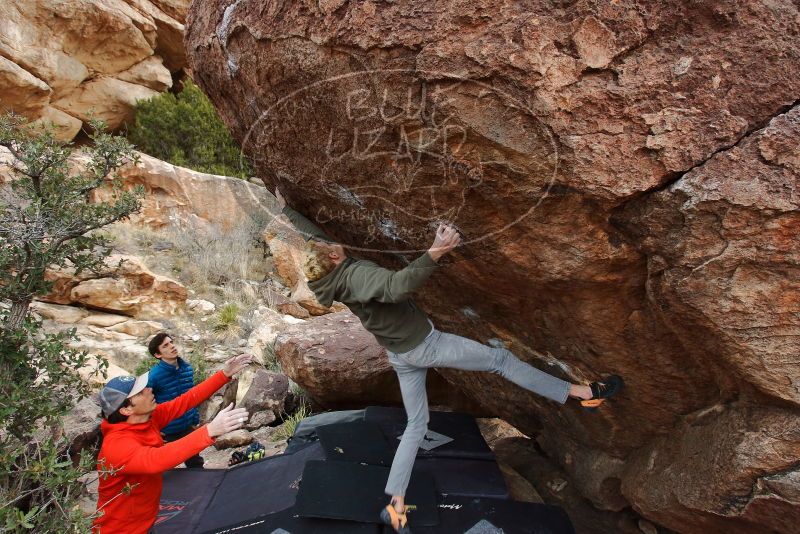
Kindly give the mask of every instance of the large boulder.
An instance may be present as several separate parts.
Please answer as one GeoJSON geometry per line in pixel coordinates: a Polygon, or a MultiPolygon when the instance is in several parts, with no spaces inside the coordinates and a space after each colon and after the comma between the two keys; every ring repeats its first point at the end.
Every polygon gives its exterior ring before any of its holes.
{"type": "Polygon", "coordinates": [[[44,303],[46,302],[33,301],[30,307],[32,312],[36,314],[43,319],[51,320],[57,323],[64,324],[75,324],[90,315],[90,312],[81,307],[44,303]]]}
{"type": "Polygon", "coordinates": [[[794,107],[728,150],[721,151],[665,189],[626,205],[614,221],[634,238],[648,257],[648,295],[653,307],[661,312],[696,360],[713,353],[716,358],[707,365],[718,365],[719,386],[726,398],[732,398],[744,385],[754,386],[767,395],[800,406],[800,377],[793,355],[800,353],[800,249],[798,239],[800,232],[800,107],[794,107]]]}
{"type": "Polygon", "coordinates": [[[188,3],[184,0],[164,0],[154,3],[147,0],[68,0],[60,2],[45,0],[9,0],[0,4],[0,112],[13,111],[37,122],[56,124],[58,138],[71,140],[90,115],[104,119],[113,130],[132,120],[133,108],[138,100],[150,98],[172,86],[172,74],[180,71],[186,64],[182,23],[188,3]]]}
{"type": "Polygon", "coordinates": [[[388,361],[385,351],[361,325],[357,317],[348,312],[340,312],[313,318],[305,323],[289,327],[276,338],[275,353],[284,373],[303,387],[312,400],[325,407],[395,403],[400,399],[397,380],[388,361]]]}
{"type": "Polygon", "coordinates": [[[144,319],[168,317],[184,310],[188,292],[185,287],[176,281],[149,271],[139,258],[116,254],[104,259],[108,270],[99,274],[84,272],[78,275],[68,269],[46,271],[46,278],[54,284],[50,294],[40,297],[41,301],[59,304],[74,304],[144,319]]]}
{"type": "MultiPolygon", "coordinates": [[[[285,412],[285,403],[289,390],[289,380],[284,374],[269,371],[262,369],[258,369],[252,377],[246,390],[237,406],[247,409],[250,415],[245,428],[254,429],[272,423],[285,412]]],[[[240,378],[240,388],[242,388],[242,383],[240,378]]]]}
{"type": "MultiPolygon", "coordinates": [[[[799,418],[797,374],[791,370],[800,330],[797,320],[798,180],[794,110],[800,89],[800,15],[796,1],[738,0],[732,3],[679,0],[644,9],[633,0],[615,2],[525,3],[500,1],[271,3],[213,0],[193,4],[187,19],[187,50],[192,71],[268,185],[278,184],[290,203],[354,251],[396,269],[430,245],[433,226],[442,219],[457,223],[466,241],[435,274],[418,300],[442,329],[508,347],[525,360],[572,381],[585,382],[610,371],[625,375],[627,390],[591,417],[571,404],[561,407],[524,392],[493,375],[443,371],[445,377],[531,436],[543,431],[543,445],[598,507],[618,509],[630,506],[671,528],[686,532],[747,528],[774,510],[779,499],[761,499],[745,513],[720,513],[720,502],[738,503],[744,495],[760,495],[759,480],[780,478],[783,496],[799,488],[780,451],[768,462],[749,448],[763,446],[744,434],[759,431],[752,417],[728,426],[739,446],[740,463],[725,462],[724,431],[698,435],[718,471],[707,482],[693,476],[664,488],[698,498],[648,499],[634,482],[646,479],[626,466],[644,454],[666,454],[670,435],[709,410],[735,402],[754,410],[782,410],[799,418]]],[[[793,432],[781,439],[796,444],[793,432]]]]}
{"type": "Polygon", "coordinates": [[[14,63],[0,55],[0,87],[4,91],[0,95],[4,109],[12,109],[21,114],[39,113],[46,107],[49,101],[51,90],[48,85],[14,63]]]}
{"type": "MultiPolygon", "coordinates": [[[[315,317],[285,328],[276,338],[274,351],[283,372],[302,387],[315,403],[326,408],[360,408],[371,405],[388,404],[398,404],[402,402],[397,378],[388,360],[385,349],[379,345],[373,335],[365,330],[357,317],[347,310],[315,317]]],[[[456,410],[488,413],[446,382],[436,370],[429,370],[427,384],[430,405],[448,406],[456,410]]]]}
{"type": "Polygon", "coordinates": [[[101,77],[82,84],[65,96],[53,101],[54,107],[87,123],[92,117],[104,120],[110,130],[115,130],[127,123],[131,123],[134,117],[134,110],[136,103],[140,100],[146,100],[159,94],[148,87],[131,83],[112,77],[101,77]]]}
{"type": "Polygon", "coordinates": [[[688,530],[723,531],[733,533],[772,532],[794,532],[800,518],[800,473],[797,468],[797,452],[800,441],[800,421],[794,410],[736,402],[719,406],[684,423],[669,436],[660,437],[637,454],[626,466],[622,492],[635,503],[637,510],[663,524],[672,524],[685,521],[686,511],[707,510],[708,514],[692,514],[688,530]]]}

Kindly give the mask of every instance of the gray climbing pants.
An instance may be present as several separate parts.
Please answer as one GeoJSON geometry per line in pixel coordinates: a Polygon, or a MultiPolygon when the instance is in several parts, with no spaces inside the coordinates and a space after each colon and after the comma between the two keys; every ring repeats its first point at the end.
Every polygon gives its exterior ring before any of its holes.
{"type": "Polygon", "coordinates": [[[417,451],[426,433],[429,420],[428,403],[426,389],[427,368],[449,368],[471,371],[486,371],[495,373],[526,389],[562,404],[567,401],[570,383],[547,374],[523,362],[506,349],[490,347],[460,336],[441,332],[434,329],[420,345],[408,352],[400,354],[388,352],[390,362],[398,376],[403,401],[408,421],[392,464],[385,493],[392,496],[404,496],[408,485],[417,451]]]}

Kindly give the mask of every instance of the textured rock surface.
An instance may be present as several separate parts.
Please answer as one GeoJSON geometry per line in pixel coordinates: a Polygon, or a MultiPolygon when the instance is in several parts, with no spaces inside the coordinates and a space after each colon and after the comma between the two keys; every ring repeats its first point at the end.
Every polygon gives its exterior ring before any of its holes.
{"type": "Polygon", "coordinates": [[[217,450],[221,450],[234,447],[240,447],[248,444],[253,441],[253,435],[248,431],[244,429],[239,429],[220,436],[215,441],[214,446],[217,450]]]}
{"type": "Polygon", "coordinates": [[[615,219],[648,253],[648,293],[653,304],[665,315],[685,346],[694,348],[696,355],[715,353],[718,364],[738,385],[723,384],[732,389],[740,389],[744,383],[753,385],[766,394],[800,405],[800,379],[797,357],[800,352],[800,198],[800,107],[795,107],[745,139],[732,149],[719,153],[666,189],[629,204],[615,219]]]}
{"type": "Polygon", "coordinates": [[[285,215],[279,215],[273,219],[264,231],[262,238],[268,245],[273,258],[276,274],[282,283],[291,290],[295,289],[300,284],[304,284],[302,269],[303,258],[302,253],[303,241],[298,232],[293,228],[285,215]]]}
{"type": "Polygon", "coordinates": [[[138,258],[121,255],[112,255],[105,260],[109,268],[108,272],[99,274],[83,273],[77,276],[67,271],[48,271],[45,277],[53,283],[52,293],[39,299],[43,301],[60,304],[76,304],[101,310],[119,313],[140,318],[160,318],[172,315],[183,310],[187,296],[186,288],[174,280],[150,272],[138,258]]]}
{"type": "Polygon", "coordinates": [[[98,396],[91,396],[82,399],[73,405],[62,421],[58,431],[70,444],[70,452],[75,454],[87,447],[94,446],[100,435],[100,416],[101,410],[98,396]]]}
{"type": "Polygon", "coordinates": [[[186,17],[191,0],[153,0],[152,3],[156,5],[159,9],[169,16],[181,23],[185,22],[186,17]]]}
{"type": "Polygon", "coordinates": [[[349,312],[340,312],[311,319],[303,324],[289,328],[277,336],[275,353],[283,371],[288,377],[302,386],[312,399],[323,406],[352,405],[367,401],[390,403],[399,401],[399,391],[394,374],[387,360],[384,349],[376,343],[373,336],[364,330],[357,318],[349,312]]]}
{"type": "Polygon", "coordinates": [[[615,218],[648,254],[648,295],[651,305],[659,310],[693,358],[713,368],[722,402],[686,420],[677,433],[682,439],[660,439],[639,454],[623,480],[623,490],[651,516],[666,523],[678,522],[682,510],[706,510],[714,515],[698,521],[712,529],[724,518],[727,532],[750,532],[761,527],[789,533],[800,518],[800,476],[796,453],[800,448],[800,379],[797,357],[800,352],[800,173],[800,108],[795,106],[727,151],[720,152],[666,189],[627,205],[615,218]],[[774,398],[787,401],[787,406],[775,405],[774,398]]]}
{"type": "Polygon", "coordinates": [[[663,524],[679,524],[690,510],[704,510],[705,515],[693,514],[694,528],[737,533],[764,532],[792,532],[796,530],[800,500],[798,489],[800,474],[797,465],[797,452],[800,441],[800,425],[795,411],[768,406],[756,406],[746,403],[735,403],[716,407],[694,420],[685,422],[669,436],[657,439],[626,466],[627,476],[623,477],[623,492],[637,504],[637,508],[646,515],[663,524]]]}
{"type": "Polygon", "coordinates": [[[291,316],[284,315],[268,307],[264,306],[253,312],[253,319],[255,327],[250,334],[247,340],[246,347],[247,352],[253,354],[258,362],[262,364],[266,364],[271,363],[266,361],[265,355],[274,360],[274,354],[271,350],[279,333],[286,327],[288,321],[289,325],[294,322],[301,323],[302,321],[291,316]]]}
{"type": "Polygon", "coordinates": [[[797,374],[798,306],[798,180],[795,106],[800,94],[800,15],[795,1],[688,2],[641,3],[454,1],[292,3],[216,0],[194,4],[187,20],[187,53],[195,76],[270,186],[278,184],[295,206],[357,252],[396,269],[431,242],[431,226],[443,218],[455,221],[467,239],[418,298],[439,327],[486,342],[503,343],[528,362],[580,382],[611,371],[625,375],[628,389],[618,400],[594,415],[544,402],[493,376],[443,371],[444,377],[532,436],[544,429],[540,442],[599,508],[618,509],[628,506],[677,531],[746,530],[758,521],[781,532],[798,520],[798,477],[787,464],[784,447],[800,448],[797,374]],[[690,430],[717,408],[726,414],[726,425],[704,432],[690,430]],[[784,429],[759,439],[755,413],[765,413],[767,427],[784,429]],[[656,469],[648,458],[664,456],[676,467],[656,469]],[[674,429],[686,428],[690,441],[676,446],[674,429]],[[694,447],[705,448],[697,460],[680,457],[694,447]]]}
{"type": "Polygon", "coordinates": [[[237,406],[248,410],[250,417],[245,428],[257,428],[273,422],[284,413],[284,404],[289,391],[289,382],[287,377],[282,374],[258,369],[253,376],[249,386],[237,406]]]}
{"type": "Polygon", "coordinates": [[[54,321],[63,324],[72,324],[77,323],[88,316],[89,312],[83,308],[53,304],[35,301],[31,303],[31,310],[41,318],[54,321]]]}
{"type": "Polygon", "coordinates": [[[308,286],[303,271],[304,254],[303,256],[304,239],[291,224],[285,215],[280,214],[271,221],[264,230],[262,238],[269,248],[273,258],[276,273],[281,282],[291,291],[291,300],[303,308],[311,315],[318,316],[337,311],[342,311],[347,309],[339,303],[334,303],[332,307],[328,308],[319,303],[308,286]]]}
{"type": "Polygon", "coordinates": [[[298,303],[272,289],[267,289],[265,299],[269,302],[274,309],[283,314],[289,315],[299,319],[306,319],[310,317],[310,313],[298,303]]]}
{"type": "MultiPolygon", "coordinates": [[[[275,353],[284,373],[295,382],[301,385],[313,401],[325,408],[363,407],[370,404],[399,404],[401,400],[399,388],[395,374],[388,362],[385,351],[361,325],[357,317],[348,311],[320,316],[287,328],[278,335],[275,345],[275,353]]],[[[480,410],[477,406],[444,381],[436,371],[429,371],[427,384],[430,405],[446,405],[458,410],[469,411],[480,410]]]]}
{"type": "Polygon", "coordinates": [[[171,72],[180,71],[187,64],[183,42],[183,22],[188,4],[187,0],[162,0],[154,3],[147,0],[8,0],[0,3],[0,111],[14,111],[30,119],[57,124],[59,138],[72,139],[92,111],[115,129],[131,119],[133,107],[137,100],[151,97],[172,86],[171,72]]]}
{"type": "Polygon", "coordinates": [[[538,494],[546,504],[562,507],[568,514],[575,528],[576,533],[583,534],[653,534],[652,532],[642,531],[639,526],[641,519],[637,520],[636,514],[628,510],[619,513],[596,509],[591,503],[584,498],[576,481],[562,468],[543,455],[532,440],[521,437],[510,437],[489,442],[499,464],[509,466],[531,483],[538,494]]]}
{"type": "MultiPolygon", "coordinates": [[[[138,165],[128,164],[116,171],[124,188],[131,188],[140,185],[145,189],[145,195],[140,212],[129,217],[131,222],[156,228],[174,226],[206,231],[211,225],[228,230],[235,225],[242,224],[249,219],[259,227],[274,211],[275,198],[263,188],[240,179],[202,173],[170,164],[139,152],[140,160],[138,165]]],[[[93,200],[109,201],[113,192],[109,188],[93,191],[93,200]]]]}

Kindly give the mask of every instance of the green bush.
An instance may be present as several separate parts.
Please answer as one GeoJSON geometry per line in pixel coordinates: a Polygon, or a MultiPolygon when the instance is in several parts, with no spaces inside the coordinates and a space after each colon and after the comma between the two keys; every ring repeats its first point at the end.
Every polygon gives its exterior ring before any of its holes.
{"type": "Polygon", "coordinates": [[[128,138],[143,152],[170,163],[206,173],[247,178],[254,174],[251,166],[234,141],[209,100],[197,85],[187,80],[182,91],[177,95],[165,93],[137,104],[134,126],[128,131],[128,138]]]}
{"type": "Polygon", "coordinates": [[[136,367],[134,369],[132,374],[135,376],[138,376],[150,371],[151,368],[157,363],[157,359],[152,357],[148,357],[150,358],[140,360],[136,367]]]}
{"type": "MultiPolygon", "coordinates": [[[[69,410],[73,402],[89,394],[89,388],[76,372],[77,368],[87,368],[88,354],[69,349],[66,344],[75,338],[74,330],[53,334],[44,333],[40,322],[26,317],[21,328],[4,330],[0,338],[0,357],[4,377],[0,392],[0,532],[55,534],[75,534],[88,532],[92,517],[85,517],[79,506],[79,499],[95,476],[85,477],[94,470],[96,450],[86,449],[70,455],[70,443],[62,431],[62,418],[69,410]]],[[[0,323],[7,323],[9,313],[0,309],[0,323]]],[[[103,376],[107,364],[103,361],[94,371],[103,376]]]]}

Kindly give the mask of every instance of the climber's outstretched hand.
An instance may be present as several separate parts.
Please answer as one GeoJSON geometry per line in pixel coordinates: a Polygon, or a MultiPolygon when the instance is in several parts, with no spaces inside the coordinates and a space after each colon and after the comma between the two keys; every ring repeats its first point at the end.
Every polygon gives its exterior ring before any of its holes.
{"type": "Polygon", "coordinates": [[[441,257],[451,251],[459,245],[461,241],[461,236],[456,228],[447,224],[440,224],[437,230],[435,239],[428,252],[431,257],[434,261],[438,261],[441,257]]]}

